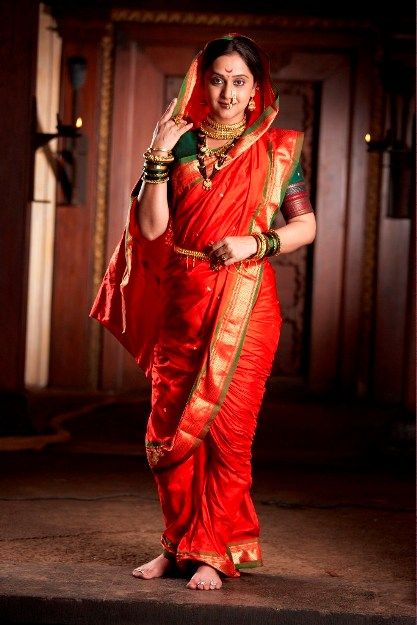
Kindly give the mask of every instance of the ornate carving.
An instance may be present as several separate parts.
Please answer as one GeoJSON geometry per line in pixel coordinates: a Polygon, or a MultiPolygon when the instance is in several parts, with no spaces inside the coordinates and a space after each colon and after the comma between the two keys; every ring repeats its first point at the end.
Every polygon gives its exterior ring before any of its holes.
{"type": "MultiPolygon", "coordinates": [[[[304,358],[303,352],[305,332],[310,320],[306,319],[307,269],[307,262],[308,256],[307,249],[303,247],[289,255],[284,255],[272,258],[271,262],[276,266],[278,294],[282,289],[281,285],[285,282],[286,299],[281,302],[283,322],[280,342],[273,368],[273,375],[301,375],[304,358]]],[[[313,138],[315,109],[315,93],[313,83],[285,81],[279,80],[279,95],[301,96],[302,100],[302,125],[304,133],[304,141],[302,155],[302,165],[307,188],[311,191],[312,185],[313,138]]]]}
{"type": "Polygon", "coordinates": [[[134,10],[119,8],[114,8],[111,13],[111,19],[115,22],[129,22],[163,24],[205,26],[229,26],[234,32],[237,28],[248,27],[269,27],[287,29],[343,30],[353,31],[375,29],[374,24],[369,20],[349,19],[327,19],[322,17],[265,15],[253,14],[233,14],[167,11],[134,10]]]}
{"type": "MultiPolygon", "coordinates": [[[[97,180],[94,237],[93,247],[94,251],[93,270],[93,291],[95,296],[100,285],[104,269],[107,220],[107,201],[110,133],[112,102],[113,72],[113,51],[114,41],[112,24],[108,24],[106,33],[101,42],[101,80],[99,100],[100,104],[98,132],[97,180]]],[[[102,337],[102,333],[99,324],[92,324],[90,336],[90,358],[89,369],[91,386],[97,387],[98,383],[102,337]]]]}

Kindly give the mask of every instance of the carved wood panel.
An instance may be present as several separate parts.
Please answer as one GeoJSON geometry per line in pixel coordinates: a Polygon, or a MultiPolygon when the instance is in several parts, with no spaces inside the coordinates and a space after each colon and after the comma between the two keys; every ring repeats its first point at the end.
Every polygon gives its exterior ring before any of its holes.
{"type": "MultiPolygon", "coordinates": [[[[312,265],[312,250],[308,247],[303,247],[290,254],[279,256],[271,260],[276,272],[277,286],[283,320],[279,345],[273,367],[272,375],[301,376],[308,370],[308,343],[310,324],[312,265]]],[[[305,179],[314,207],[314,189],[313,178],[314,164],[313,139],[315,131],[317,93],[313,82],[279,81],[278,86],[280,97],[280,111],[273,126],[304,131],[304,141],[301,161],[305,179]]],[[[278,214],[274,226],[279,227],[286,224],[282,216],[278,214]]]]}

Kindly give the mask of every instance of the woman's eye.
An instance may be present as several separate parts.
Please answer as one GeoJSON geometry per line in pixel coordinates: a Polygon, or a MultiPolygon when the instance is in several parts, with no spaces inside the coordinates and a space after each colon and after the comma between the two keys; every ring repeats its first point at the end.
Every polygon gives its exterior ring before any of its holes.
{"type": "Polygon", "coordinates": [[[210,81],[210,83],[214,85],[218,85],[222,83],[222,79],[218,77],[213,77],[210,81]]]}
{"type": "Polygon", "coordinates": [[[234,85],[237,86],[243,86],[245,85],[245,81],[241,79],[238,79],[234,81],[234,85]]]}

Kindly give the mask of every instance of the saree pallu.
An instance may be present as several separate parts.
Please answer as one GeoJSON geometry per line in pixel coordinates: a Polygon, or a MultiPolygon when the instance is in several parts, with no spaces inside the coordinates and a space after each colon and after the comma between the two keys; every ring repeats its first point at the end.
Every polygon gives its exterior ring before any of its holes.
{"type": "Polygon", "coordinates": [[[227,165],[217,173],[210,192],[203,189],[195,158],[187,157],[180,160],[172,174],[172,216],[166,233],[154,242],[146,242],[141,235],[137,219],[137,199],[133,197],[125,235],[114,254],[91,313],[129,349],[146,373],[152,385],[152,408],[148,422],[145,442],[148,460],[156,480],[166,525],[162,538],[165,554],[182,566],[188,561],[206,562],[228,576],[238,576],[240,567],[261,565],[258,519],[250,496],[251,476],[251,446],[264,390],[278,342],[281,319],[273,269],[268,260],[243,262],[214,271],[206,260],[192,261],[175,253],[174,245],[201,252],[211,242],[229,236],[242,236],[268,229],[272,223],[300,154],[303,133],[273,129],[256,137],[256,130],[247,139],[243,138],[230,154],[227,165]]]}

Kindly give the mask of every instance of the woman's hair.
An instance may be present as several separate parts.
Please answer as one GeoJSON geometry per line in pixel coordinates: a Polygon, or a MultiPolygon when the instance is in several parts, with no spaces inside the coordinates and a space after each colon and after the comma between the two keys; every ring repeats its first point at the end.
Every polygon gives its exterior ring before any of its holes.
{"type": "Polygon", "coordinates": [[[232,38],[221,38],[210,41],[204,49],[202,59],[202,70],[203,76],[218,57],[236,52],[240,55],[253,75],[256,83],[261,83],[263,78],[263,64],[257,47],[251,39],[241,35],[238,35],[232,38]]]}

